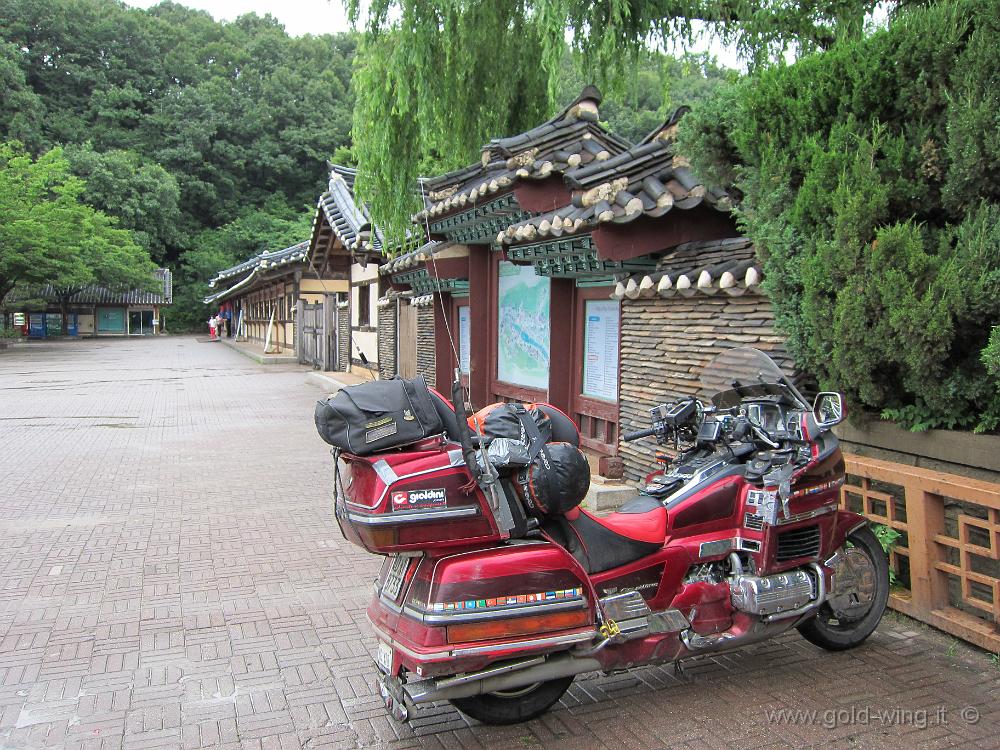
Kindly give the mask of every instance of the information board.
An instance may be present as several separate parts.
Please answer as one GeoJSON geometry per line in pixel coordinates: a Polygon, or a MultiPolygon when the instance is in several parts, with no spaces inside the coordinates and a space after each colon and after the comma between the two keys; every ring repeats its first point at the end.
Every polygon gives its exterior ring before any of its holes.
{"type": "Polygon", "coordinates": [[[584,395],[611,401],[617,401],[618,394],[619,340],[620,314],[619,302],[611,300],[590,300],[586,302],[585,311],[583,382],[582,390],[584,395]]]}
{"type": "Polygon", "coordinates": [[[459,349],[459,366],[462,373],[470,374],[471,321],[470,320],[470,307],[466,305],[458,307],[459,349]]]}
{"type": "Polygon", "coordinates": [[[541,389],[548,389],[549,365],[549,318],[550,280],[546,277],[538,276],[532,266],[520,266],[502,261],[499,265],[498,296],[497,379],[508,383],[541,389]]]}

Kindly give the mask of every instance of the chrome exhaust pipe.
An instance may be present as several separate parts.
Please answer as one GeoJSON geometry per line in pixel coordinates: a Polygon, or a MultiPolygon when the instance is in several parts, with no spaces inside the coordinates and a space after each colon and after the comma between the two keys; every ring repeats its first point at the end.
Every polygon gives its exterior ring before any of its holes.
{"type": "Polygon", "coordinates": [[[516,689],[537,683],[593,671],[601,670],[600,662],[594,658],[578,657],[565,652],[551,657],[540,663],[530,663],[521,668],[512,669],[505,665],[498,671],[496,667],[456,678],[433,679],[404,684],[403,688],[408,702],[416,704],[467,697],[504,690],[516,689]]]}
{"type": "Polygon", "coordinates": [[[690,629],[683,631],[680,635],[680,640],[689,653],[678,656],[678,660],[688,658],[708,652],[726,651],[772,638],[790,627],[792,623],[777,622],[764,624],[757,630],[749,630],[738,635],[728,631],[702,636],[690,629]]]}

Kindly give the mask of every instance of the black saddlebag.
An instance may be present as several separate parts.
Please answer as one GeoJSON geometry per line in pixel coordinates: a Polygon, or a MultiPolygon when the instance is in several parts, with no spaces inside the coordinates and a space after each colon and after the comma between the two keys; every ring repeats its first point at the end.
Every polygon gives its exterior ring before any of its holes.
{"type": "Polygon", "coordinates": [[[317,431],[327,443],[355,455],[361,456],[414,442],[444,432],[444,427],[424,378],[420,376],[412,379],[377,380],[346,387],[330,398],[317,403],[314,416],[317,431]]]}

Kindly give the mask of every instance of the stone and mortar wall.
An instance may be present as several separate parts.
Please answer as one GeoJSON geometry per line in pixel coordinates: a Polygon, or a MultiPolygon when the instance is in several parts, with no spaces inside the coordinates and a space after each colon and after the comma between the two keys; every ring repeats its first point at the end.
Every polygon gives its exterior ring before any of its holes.
{"type": "MultiPolygon", "coordinates": [[[[723,294],[713,296],[697,293],[691,296],[656,297],[622,301],[621,316],[620,403],[620,429],[622,433],[650,426],[648,409],[666,401],[698,394],[700,373],[706,364],[725,348],[750,345],[766,352],[784,368],[789,365],[782,338],[773,328],[773,314],[769,301],[762,295],[751,293],[736,297],[723,294]]],[[[618,445],[626,480],[637,481],[656,468],[653,439],[618,445]]]]}
{"type": "Polygon", "coordinates": [[[397,306],[399,302],[395,300],[389,304],[378,308],[378,339],[377,343],[378,353],[379,377],[383,379],[393,378],[397,373],[397,306]]]}
{"type": "Polygon", "coordinates": [[[429,305],[418,307],[417,318],[417,373],[423,375],[428,384],[433,385],[436,381],[435,324],[434,306],[429,305]]]}
{"type": "Polygon", "coordinates": [[[342,307],[338,302],[337,319],[339,352],[338,350],[337,367],[338,371],[346,372],[350,370],[350,338],[351,334],[350,317],[350,310],[345,303],[342,307]]]}

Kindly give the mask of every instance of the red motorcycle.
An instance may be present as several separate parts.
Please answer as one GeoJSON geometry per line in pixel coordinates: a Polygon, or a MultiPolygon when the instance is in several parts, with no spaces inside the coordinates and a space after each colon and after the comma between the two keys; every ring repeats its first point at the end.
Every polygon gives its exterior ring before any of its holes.
{"type": "MultiPolygon", "coordinates": [[[[549,404],[493,409],[494,413],[520,420],[516,438],[490,435],[489,416],[469,421],[460,385],[453,390],[455,406],[431,391],[444,433],[378,450],[336,450],[336,516],[347,540],[385,558],[368,612],[378,643],[375,660],[386,706],[402,722],[421,704],[446,699],[472,718],[491,724],[516,723],[538,716],[559,700],[577,674],[677,661],[768,639],[795,627],[811,642],[832,651],[858,646],[874,631],[884,612],[889,586],[887,557],[863,517],[838,507],[846,467],[832,427],[844,418],[840,393],[819,393],[812,406],[764,353],[746,348],[725,351],[706,368],[701,381],[712,399],[685,398],[651,409],[652,427],[623,436],[626,441],[656,437],[663,465],[619,511],[602,517],[577,507],[586,491],[590,472],[573,454],[580,436],[571,420],[549,404]]],[[[419,409],[403,408],[398,421],[376,415],[384,396],[354,404],[367,419],[363,434],[378,443],[423,420],[419,409]]]]}

